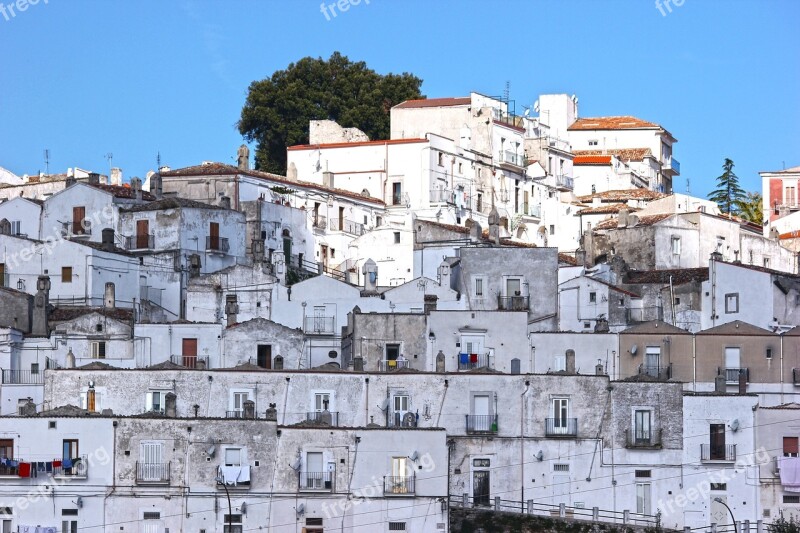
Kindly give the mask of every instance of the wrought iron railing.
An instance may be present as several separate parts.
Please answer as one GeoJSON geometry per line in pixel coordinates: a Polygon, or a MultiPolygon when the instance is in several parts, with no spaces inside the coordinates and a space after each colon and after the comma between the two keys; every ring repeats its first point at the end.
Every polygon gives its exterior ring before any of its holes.
{"type": "Polygon", "coordinates": [[[169,462],[165,463],[156,463],[140,462],[136,461],[136,482],[142,484],[169,484],[170,480],[171,465],[169,462]]]}
{"type": "Polygon", "coordinates": [[[185,367],[189,369],[197,369],[199,365],[202,369],[209,369],[207,357],[190,356],[178,354],[176,355],[172,355],[170,359],[172,363],[180,365],[185,367]]]}
{"type": "Polygon", "coordinates": [[[578,430],[577,418],[545,418],[545,435],[548,437],[576,437],[578,430]]]}
{"type": "Polygon", "coordinates": [[[383,372],[392,371],[400,369],[409,368],[409,360],[383,360],[379,362],[379,371],[383,372]]]}
{"type": "Polygon", "coordinates": [[[721,461],[732,462],[736,460],[736,444],[701,444],[701,461],[721,461]]]}
{"type": "Polygon", "coordinates": [[[298,486],[300,491],[333,491],[333,479],[332,472],[300,472],[298,486]]]}
{"type": "Polygon", "coordinates": [[[305,420],[309,422],[334,426],[338,426],[338,412],[322,411],[316,411],[312,412],[307,412],[305,420]]]}
{"type": "Polygon", "coordinates": [[[488,353],[475,353],[471,354],[463,353],[458,354],[458,370],[470,370],[478,368],[493,368],[493,358],[490,352],[488,353]]]}
{"type": "Polygon", "coordinates": [[[415,495],[415,476],[411,475],[412,476],[384,476],[384,495],[390,496],[393,495],[415,495]]]}
{"type": "Polygon", "coordinates": [[[304,332],[312,334],[331,334],[335,333],[335,317],[331,316],[306,316],[304,322],[304,332]]]}
{"type": "Polygon", "coordinates": [[[466,427],[466,434],[496,434],[498,431],[498,415],[465,415],[466,427]]]}
{"type": "Polygon", "coordinates": [[[125,236],[125,246],[126,250],[145,249],[151,249],[155,248],[154,243],[154,234],[138,234],[131,236],[125,236]]]}
{"type": "Polygon", "coordinates": [[[2,369],[2,384],[43,384],[43,373],[29,370],[10,370],[2,369]]]}
{"type": "Polygon", "coordinates": [[[206,250],[224,252],[226,253],[229,252],[229,239],[227,238],[210,235],[206,239],[206,250]]]}
{"type": "Polygon", "coordinates": [[[626,429],[626,448],[661,448],[662,444],[662,429],[652,429],[646,430],[639,428],[641,429],[634,430],[626,429]]]}
{"type": "Polygon", "coordinates": [[[528,296],[514,295],[516,296],[498,296],[498,310],[517,311],[527,311],[529,308],[530,297],[528,296]]]}

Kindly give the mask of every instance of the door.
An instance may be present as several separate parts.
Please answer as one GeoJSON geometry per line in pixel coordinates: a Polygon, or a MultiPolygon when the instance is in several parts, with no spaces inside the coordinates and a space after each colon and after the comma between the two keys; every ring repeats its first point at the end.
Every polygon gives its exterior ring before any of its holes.
{"type": "Polygon", "coordinates": [[[392,185],[392,205],[401,205],[402,201],[402,187],[400,182],[394,182],[392,185]]]}
{"type": "Polygon", "coordinates": [[[554,433],[559,434],[567,434],[569,429],[568,427],[569,401],[567,398],[555,398],[552,400],[553,416],[552,424],[554,433]]]}
{"type": "MultiPolygon", "coordinates": [[[[74,465],[77,459],[80,459],[79,452],[79,441],[75,439],[64,439],[62,443],[62,460],[69,460],[74,465]]],[[[70,475],[77,472],[77,465],[70,468],[64,468],[64,473],[70,475]]]]}
{"type": "Polygon", "coordinates": [[[5,275],[5,265],[4,263],[0,263],[0,287],[6,287],[7,285],[5,275]]]}
{"type": "MultiPolygon", "coordinates": [[[[14,455],[13,454],[14,444],[13,439],[0,439],[0,458],[7,459],[13,459],[14,455]]],[[[0,468],[0,475],[16,475],[17,473],[16,468],[10,466],[6,466],[4,461],[0,468]]]]}
{"type": "Polygon", "coordinates": [[[393,397],[393,412],[390,426],[401,427],[403,418],[409,411],[409,396],[405,395],[397,395],[393,397]]]}
{"type": "Polygon", "coordinates": [[[475,395],[473,399],[473,427],[474,431],[489,431],[491,427],[491,422],[490,399],[489,395],[475,395]]]}
{"type": "Polygon", "coordinates": [[[725,347],[725,363],[726,381],[733,382],[738,382],[739,378],[740,360],[740,349],[736,347],[725,347]]]}
{"type": "Polygon", "coordinates": [[[655,347],[649,346],[646,348],[645,359],[645,373],[658,378],[660,365],[660,347],[655,347]]]}
{"type": "Polygon", "coordinates": [[[651,514],[651,483],[636,483],[636,511],[638,514],[649,515],[651,514]]]}
{"type": "Polygon", "coordinates": [[[209,244],[208,248],[212,250],[219,250],[220,248],[219,227],[219,223],[215,222],[209,222],[209,244]]]}
{"type": "Polygon", "coordinates": [[[315,393],[315,412],[319,413],[330,410],[330,393],[315,393]]]}
{"type": "Polygon", "coordinates": [[[149,248],[149,220],[136,220],[136,249],[145,249],[149,248]]]}
{"type": "Polygon", "coordinates": [[[306,478],[307,488],[320,489],[324,488],[323,481],[323,456],[322,452],[308,452],[306,455],[306,478]]]}
{"type": "Polygon", "coordinates": [[[248,399],[249,394],[246,392],[233,392],[233,407],[234,417],[239,418],[243,417],[243,412],[244,404],[248,399]]]}
{"type": "Polygon", "coordinates": [[[507,296],[517,296],[521,295],[521,284],[520,279],[508,279],[506,282],[506,292],[507,296]]]}
{"type": "Polygon", "coordinates": [[[344,231],[345,225],[344,217],[345,215],[344,207],[340,206],[338,210],[338,216],[339,214],[338,223],[338,230],[340,231],[344,231]]]}
{"type": "Polygon", "coordinates": [[[321,245],[321,253],[320,251],[322,262],[323,268],[323,272],[327,272],[328,270],[328,246],[326,245],[321,245]]]}
{"type": "Polygon", "coordinates": [[[85,206],[77,206],[73,208],[73,212],[72,233],[75,235],[80,235],[84,234],[84,227],[83,222],[85,218],[85,206]]]}
{"type": "Polygon", "coordinates": [[[725,460],[726,453],[725,434],[725,424],[710,424],[710,448],[709,459],[714,460],[725,460]]]}
{"type": "Polygon", "coordinates": [[[154,441],[142,441],[140,444],[140,470],[138,473],[143,481],[160,481],[163,477],[163,457],[163,448],[162,443],[154,441]]]}
{"type": "MultiPolygon", "coordinates": [[[[473,470],[472,488],[473,504],[475,506],[490,506],[490,471],[482,469],[480,470],[473,470]]],[[[489,459],[475,459],[473,462],[473,466],[480,465],[489,465],[489,459]]]]}
{"type": "Polygon", "coordinates": [[[257,345],[257,366],[267,369],[271,369],[272,355],[272,345],[257,345]]]}
{"type": "Polygon", "coordinates": [[[570,475],[552,475],[552,483],[553,505],[558,505],[562,503],[569,507],[570,503],[570,475]]]}
{"type": "Polygon", "coordinates": [[[637,410],[635,413],[635,444],[650,444],[651,436],[651,412],[647,410],[637,410]]]}
{"type": "Polygon", "coordinates": [[[392,457],[392,465],[391,492],[397,494],[404,494],[409,492],[407,457],[392,457]]]}
{"type": "Polygon", "coordinates": [[[718,527],[731,523],[730,515],[724,504],[727,504],[727,496],[721,495],[722,496],[717,496],[712,499],[710,505],[710,512],[709,517],[710,523],[716,523],[718,527]],[[721,502],[715,501],[718,499],[722,500],[721,502]]]}
{"type": "Polygon", "coordinates": [[[196,368],[197,352],[197,338],[184,338],[182,341],[182,365],[188,368],[196,368]]]}
{"type": "Polygon", "coordinates": [[[287,230],[283,230],[283,249],[284,259],[285,265],[289,266],[291,264],[292,244],[292,240],[287,230]]]}

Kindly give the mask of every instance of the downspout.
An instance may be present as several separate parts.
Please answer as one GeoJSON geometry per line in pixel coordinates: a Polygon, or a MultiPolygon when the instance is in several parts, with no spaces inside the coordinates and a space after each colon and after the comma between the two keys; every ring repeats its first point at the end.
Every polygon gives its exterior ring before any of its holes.
{"type": "Polygon", "coordinates": [[[784,402],[784,357],[783,359],[784,353],[784,333],[781,333],[780,338],[780,372],[781,394],[781,404],[785,403],[784,402]]]}
{"type": "Polygon", "coordinates": [[[693,386],[693,392],[696,392],[696,385],[697,381],[696,376],[697,369],[696,367],[697,363],[696,358],[696,334],[692,334],[692,350],[693,372],[692,384],[693,386]]]}
{"type": "MultiPolygon", "coordinates": [[[[369,424],[369,377],[366,377],[365,380],[365,420],[363,424],[365,426],[369,424]]],[[[388,414],[388,407],[387,412],[388,414]]]]}
{"type": "Polygon", "coordinates": [[[525,472],[524,449],[524,431],[525,409],[526,406],[525,401],[525,397],[529,389],[530,381],[526,379],[525,384],[525,389],[521,396],[520,423],[520,456],[521,478],[521,504],[524,510],[525,500],[525,492],[524,488],[525,482],[525,472]]]}

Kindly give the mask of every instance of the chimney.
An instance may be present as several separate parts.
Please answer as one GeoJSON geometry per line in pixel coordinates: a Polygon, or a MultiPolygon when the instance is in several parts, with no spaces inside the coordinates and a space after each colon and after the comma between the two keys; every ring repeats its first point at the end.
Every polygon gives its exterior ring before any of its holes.
{"type": "Polygon", "coordinates": [[[277,421],[277,413],[276,404],[272,403],[271,403],[267,409],[265,413],[265,419],[268,421],[277,421]]]}
{"type": "Polygon", "coordinates": [[[220,197],[219,204],[222,207],[226,209],[231,209],[231,198],[228,196],[224,195],[220,197]]]}
{"type": "Polygon", "coordinates": [[[334,173],[329,171],[324,171],[323,174],[323,185],[326,187],[330,188],[334,188],[334,184],[335,182],[334,177],[334,173]]]}
{"type": "Polygon", "coordinates": [[[142,200],[141,180],[137,177],[133,177],[135,178],[131,178],[130,184],[132,195],[137,202],[142,200]]]}
{"type": "Polygon", "coordinates": [[[447,288],[451,288],[451,268],[449,264],[445,261],[443,261],[438,268],[439,283],[440,287],[447,288]]]}
{"type": "Polygon", "coordinates": [[[377,282],[378,268],[376,264],[372,259],[368,259],[364,264],[362,268],[362,272],[365,276],[364,281],[364,292],[377,292],[377,282]]]}
{"type": "Polygon", "coordinates": [[[780,234],[777,228],[773,226],[770,230],[769,233],[769,239],[774,241],[778,241],[780,236],[780,234]]]}
{"type": "Polygon", "coordinates": [[[157,200],[161,200],[163,197],[163,179],[159,173],[155,173],[150,179],[150,192],[155,196],[157,200]]]}
{"type": "Polygon", "coordinates": [[[37,280],[37,293],[34,299],[32,334],[39,336],[49,336],[48,314],[49,302],[49,293],[51,285],[49,276],[39,276],[37,280]]]}
{"type": "Polygon", "coordinates": [[[714,391],[717,393],[722,393],[722,394],[726,393],[726,376],[720,374],[715,377],[714,382],[714,391]]]}
{"type": "Polygon", "coordinates": [[[165,395],[165,413],[166,417],[171,418],[176,418],[177,414],[176,402],[177,398],[176,394],[170,392],[165,395]]]}
{"type": "Polygon", "coordinates": [[[480,224],[475,220],[474,223],[470,226],[469,230],[470,242],[480,242],[482,239],[482,228],[480,224]]]}
{"type": "Polygon", "coordinates": [[[627,208],[623,208],[618,211],[617,228],[626,228],[628,225],[628,221],[629,211],[627,208]]]}
{"type": "Polygon", "coordinates": [[[595,366],[595,373],[598,377],[599,376],[605,375],[604,365],[600,362],[595,366]]]}
{"type": "Polygon", "coordinates": [[[36,405],[31,398],[28,398],[25,404],[20,407],[20,416],[35,416],[37,413],[36,405]]]}
{"type": "Polygon", "coordinates": [[[248,419],[255,419],[255,402],[251,400],[247,400],[243,402],[243,418],[248,419]]]}
{"type": "Polygon", "coordinates": [[[711,261],[722,261],[723,259],[723,255],[718,251],[716,251],[711,253],[710,257],[711,261]]]}
{"type": "Polygon", "coordinates": [[[437,311],[437,306],[438,296],[426,294],[424,297],[424,310],[425,314],[430,314],[431,311],[437,311]]]}
{"type": "Polygon", "coordinates": [[[105,284],[104,299],[104,307],[108,309],[115,309],[115,284],[112,282],[108,282],[105,284]]]}
{"type": "Polygon", "coordinates": [[[75,175],[68,175],[65,181],[65,188],[67,188],[77,183],[77,181],[74,176],[75,175]]]}
{"type": "Polygon", "coordinates": [[[195,369],[198,370],[205,370],[206,368],[206,359],[204,358],[197,358],[196,362],[195,363],[195,369]]]}
{"type": "Polygon", "coordinates": [[[572,374],[576,373],[575,355],[575,351],[569,348],[566,352],[566,372],[572,374]]]}
{"type": "Polygon", "coordinates": [[[100,177],[98,173],[93,172],[88,174],[88,183],[94,185],[98,185],[100,182],[100,177]]]}
{"type": "Polygon", "coordinates": [[[110,177],[110,184],[120,186],[122,185],[123,178],[123,174],[121,169],[117,167],[113,167],[115,168],[111,168],[110,177]]]}
{"type": "Polygon", "coordinates": [[[493,206],[488,216],[489,230],[489,239],[495,244],[499,244],[500,232],[500,217],[496,207],[493,206]]]}
{"type": "Polygon", "coordinates": [[[586,250],[582,248],[579,248],[575,253],[576,262],[577,266],[586,267],[586,256],[587,258],[586,250]]]}
{"type": "Polygon", "coordinates": [[[249,162],[250,150],[245,144],[241,144],[237,151],[237,155],[238,167],[241,170],[249,170],[249,162]]]}
{"type": "Polygon", "coordinates": [[[277,280],[280,285],[285,285],[286,281],[286,272],[285,257],[283,253],[273,253],[272,256],[272,268],[273,274],[277,280]]]}
{"type": "Polygon", "coordinates": [[[739,394],[747,394],[747,369],[740,369],[738,379],[738,390],[739,394]]]}
{"type": "Polygon", "coordinates": [[[237,296],[234,294],[228,294],[226,298],[225,312],[227,316],[227,326],[229,327],[237,323],[237,315],[239,311],[239,307],[237,301],[237,296]]]}
{"type": "Polygon", "coordinates": [[[190,254],[189,257],[189,272],[190,278],[195,278],[200,275],[201,265],[201,259],[199,254],[190,254]]]}
{"type": "Polygon", "coordinates": [[[101,246],[104,251],[113,252],[115,248],[115,232],[113,228],[104,228],[101,233],[101,246]]]}

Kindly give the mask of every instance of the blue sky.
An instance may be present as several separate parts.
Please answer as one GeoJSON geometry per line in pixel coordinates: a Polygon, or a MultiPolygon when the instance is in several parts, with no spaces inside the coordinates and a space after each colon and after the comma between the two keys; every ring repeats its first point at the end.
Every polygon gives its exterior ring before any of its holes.
{"type": "Polygon", "coordinates": [[[241,138],[235,127],[250,82],[265,77],[306,55],[328,57],[336,50],[381,72],[412,72],[423,79],[423,93],[430,97],[467,95],[471,90],[500,96],[507,80],[518,109],[533,102],[540,93],[563,92],[580,96],[580,116],[629,114],[660,123],[680,140],[674,152],[683,169],[674,187],[683,193],[689,177],[693,195],[706,195],[726,156],[733,159],[745,189],[760,189],[757,171],[800,165],[800,1],[688,0],[662,15],[652,1],[566,1],[364,0],[328,20],[320,11],[320,0],[135,0],[43,0],[11,16],[7,7],[13,0],[0,0],[7,10],[0,17],[0,165],[18,174],[44,171],[43,149],[50,149],[50,172],[63,172],[72,165],[107,173],[109,166],[104,154],[113,153],[113,165],[122,167],[127,179],[154,168],[159,150],[163,163],[175,168],[212,160],[232,163],[241,138]]]}

